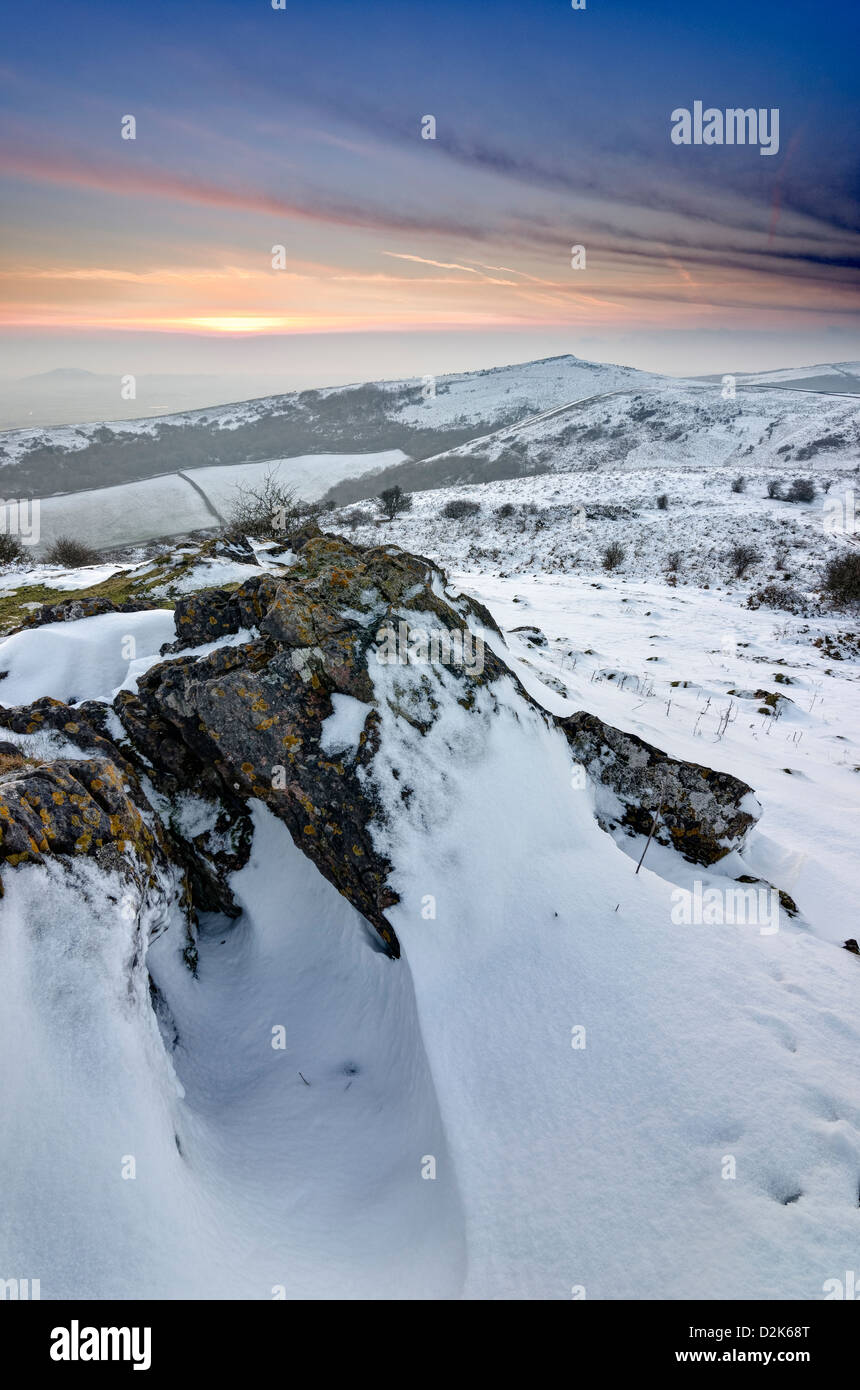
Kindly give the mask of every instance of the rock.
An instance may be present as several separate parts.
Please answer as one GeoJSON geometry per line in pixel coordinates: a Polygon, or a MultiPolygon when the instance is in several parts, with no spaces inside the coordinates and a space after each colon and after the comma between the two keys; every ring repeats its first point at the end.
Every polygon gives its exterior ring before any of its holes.
{"type": "MultiPolygon", "coordinates": [[[[104,764],[110,766],[126,785],[133,800],[151,822],[156,813],[140,787],[139,774],[150,770],[135,748],[118,744],[107,732],[108,706],[92,701],[72,707],[50,697],[43,697],[29,706],[0,709],[0,726],[25,735],[54,732],[86,753],[95,753],[104,764]]],[[[205,854],[205,844],[193,845],[173,835],[169,828],[161,828],[160,839],[161,848],[187,876],[189,899],[195,910],[222,912],[232,917],[239,916],[239,909],[226,881],[226,874],[244,862],[205,854]]],[[[27,760],[27,746],[5,745],[27,760]]],[[[62,759],[42,766],[56,767],[62,759]]],[[[82,763],[70,762],[71,768],[82,767],[82,763]]]]}
{"type": "Polygon", "coordinates": [[[46,764],[30,762],[0,778],[0,859],[13,866],[26,862],[41,863],[48,854],[96,857],[107,862],[115,862],[127,852],[147,869],[166,858],[157,832],[150,828],[120,771],[108,760],[97,758],[77,760],[62,758],[46,764]]]}
{"type": "MultiPolygon", "coordinates": [[[[285,575],[256,577],[233,591],[202,592],[177,608],[177,658],[151,668],[140,680],[137,694],[121,692],[114,706],[133,743],[146,757],[163,787],[192,789],[228,802],[259,798],[286,824],[294,841],[374,927],[392,958],[400,954],[397,939],[385,913],[398,899],[388,882],[391,866],[374,848],[373,825],[381,810],[369,771],[378,747],[379,723],[369,662],[375,659],[380,630],[415,632],[423,619],[448,632],[462,632],[469,619],[482,624],[484,611],[467,598],[446,594],[444,574],[434,563],[392,547],[361,548],[339,538],[323,536],[313,524],[289,540],[298,560],[285,575]],[[348,753],[327,753],[320,745],[324,723],[334,712],[334,695],[347,695],[369,706],[357,746],[348,753]],[[254,626],[261,635],[245,644],[224,646],[204,657],[182,656],[180,647],[235,633],[254,626]]],[[[462,673],[462,704],[469,708],[470,686],[510,673],[491,652],[485,652],[480,672],[462,673]]],[[[397,711],[420,727],[420,716],[405,707],[397,711]]]]}
{"type": "Polygon", "coordinates": [[[247,537],[236,533],[228,533],[213,539],[205,544],[201,551],[211,555],[235,561],[240,563],[253,564],[259,563],[255,552],[247,537]]]}
{"type": "MultiPolygon", "coordinates": [[[[186,878],[168,854],[160,824],[154,815],[144,813],[134,798],[142,795],[139,788],[128,783],[111,761],[96,758],[78,760],[58,759],[48,764],[29,762],[0,776],[0,866],[7,872],[27,864],[62,863],[73,876],[76,863],[91,860],[107,873],[116,873],[132,888],[137,931],[145,915],[149,924],[140,942],[141,952],[178,909],[185,921],[186,940],[183,953],[188,968],[196,970],[195,920],[186,878]]],[[[0,877],[0,898],[5,891],[0,877]]]]}
{"type": "MultiPolygon", "coordinates": [[[[49,697],[22,709],[0,709],[0,725],[24,734],[53,730],[82,750],[84,758],[8,769],[0,782],[6,799],[4,859],[15,864],[47,854],[130,854],[144,866],[156,853],[182,878],[188,909],[237,915],[227,876],[247,861],[251,842],[250,800],[259,799],[286,825],[295,843],[376,930],[389,956],[398,957],[400,947],[386,911],[399,900],[391,884],[392,866],[376,846],[386,817],[376,779],[382,713],[389,711],[423,736],[454,701],[468,713],[495,708],[477,693],[503,678],[548,724],[559,725],[574,754],[606,792],[599,807],[601,823],[649,833],[659,781],[665,804],[655,836],[695,862],[710,864],[741,843],[756,816],[748,787],[736,778],[675,759],[585,713],[555,720],[528,695],[517,678],[474,631],[489,630],[505,643],[490,614],[479,603],[449,591],[445,574],[435,563],[392,546],[364,547],[325,534],[312,521],[288,538],[295,560],[281,572],[262,571],[235,588],[216,588],[177,598],[176,639],[161,651],[165,659],[140,677],[137,691],[122,690],[113,703],[127,739],[114,736],[105,706],[89,701],[73,708],[49,697]],[[185,836],[178,808],[189,795],[209,803],[209,829],[185,836]],[[342,745],[328,740],[341,697],[351,697],[350,739],[342,745]],[[380,663],[392,663],[395,676],[380,680],[380,663]],[[152,784],[153,805],[141,789],[144,774],[152,784]],[[221,641],[205,656],[193,649],[221,641]],[[224,641],[247,630],[248,641],[224,641]]],[[[546,640],[538,629],[525,628],[526,639],[542,645],[546,640]]],[[[404,779],[400,797],[412,794],[404,779]]]]}
{"type": "Polygon", "coordinates": [[[523,625],[510,629],[511,633],[518,634],[526,641],[533,646],[544,648],[548,647],[548,640],[544,633],[537,627],[528,625],[523,625]]]}
{"type": "Polygon", "coordinates": [[[265,573],[250,579],[237,590],[219,589],[207,590],[178,598],[174,608],[177,640],[162,647],[161,655],[212,642],[223,636],[236,634],[242,628],[255,626],[268,610],[277,589],[277,580],[271,575],[265,573]]]}
{"type": "Polygon", "coordinates": [[[20,734],[57,733],[83,750],[97,753],[115,764],[125,775],[134,774],[134,764],[117,745],[107,732],[107,719],[108,707],[96,701],[86,701],[74,707],[47,695],[26,706],[0,707],[0,728],[6,728],[20,734]]]}
{"type": "Polygon", "coordinates": [[[632,833],[649,834],[661,797],[664,805],[653,837],[659,842],[674,847],[690,862],[710,865],[741,846],[757,819],[750,787],[734,776],[670,757],[634,735],[623,733],[592,715],[579,713],[556,721],[566,736],[575,759],[585,767],[593,780],[612,794],[598,805],[598,817],[604,828],[622,826],[632,833]]]}
{"type": "Polygon", "coordinates": [[[860,955],[860,947],[856,939],[849,939],[844,942],[844,948],[853,954],[860,955]]]}
{"type": "Polygon", "coordinates": [[[103,595],[98,596],[76,597],[61,600],[55,603],[42,605],[27,616],[12,632],[16,632],[56,622],[73,621],[106,613],[127,613],[153,609],[157,605],[143,599],[118,603],[103,595]]]}

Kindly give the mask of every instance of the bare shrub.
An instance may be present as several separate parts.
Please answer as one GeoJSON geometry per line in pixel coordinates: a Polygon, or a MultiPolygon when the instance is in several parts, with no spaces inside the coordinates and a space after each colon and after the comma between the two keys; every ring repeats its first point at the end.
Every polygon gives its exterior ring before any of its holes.
{"type": "Polygon", "coordinates": [[[99,558],[97,552],[75,538],[67,536],[60,536],[53,543],[47,552],[45,558],[48,563],[61,566],[65,568],[75,568],[84,567],[96,564],[99,558]]]}
{"type": "Polygon", "coordinates": [[[20,539],[14,535],[4,533],[0,535],[0,567],[23,561],[25,557],[25,549],[20,539]]]}
{"type": "Polygon", "coordinates": [[[731,565],[733,574],[737,578],[742,578],[750,567],[760,558],[759,553],[753,545],[746,543],[740,543],[733,546],[729,552],[728,558],[731,565]]]}
{"type": "Polygon", "coordinates": [[[235,533],[256,539],[270,539],[277,536],[287,536],[308,520],[319,515],[321,508],[301,501],[294,489],[280,480],[276,469],[269,469],[258,484],[236,484],[236,495],[228,515],[226,526],[227,533],[235,533]]]}
{"type": "Polygon", "coordinates": [[[754,609],[762,606],[798,614],[804,613],[805,603],[802,595],[788,585],[769,583],[748,597],[747,606],[754,609]]]}
{"type": "Polygon", "coordinates": [[[746,484],[746,479],[743,475],[737,477],[732,481],[731,488],[732,492],[739,494],[745,492],[746,484]]]}
{"type": "Polygon", "coordinates": [[[807,503],[813,501],[816,494],[814,482],[807,478],[798,478],[793,481],[785,499],[797,503],[807,503]]]}
{"type": "Polygon", "coordinates": [[[860,552],[852,551],[829,560],[824,575],[824,588],[829,597],[838,604],[854,604],[860,601],[860,552]]]}
{"type": "Polygon", "coordinates": [[[441,514],[444,518],[456,520],[460,520],[477,515],[481,509],[480,503],[464,498],[452,499],[443,506],[441,514]]]}
{"type": "Polygon", "coordinates": [[[602,564],[604,569],[608,571],[612,571],[618,568],[623,561],[626,553],[624,546],[619,541],[613,541],[604,550],[602,556],[602,564]]]}

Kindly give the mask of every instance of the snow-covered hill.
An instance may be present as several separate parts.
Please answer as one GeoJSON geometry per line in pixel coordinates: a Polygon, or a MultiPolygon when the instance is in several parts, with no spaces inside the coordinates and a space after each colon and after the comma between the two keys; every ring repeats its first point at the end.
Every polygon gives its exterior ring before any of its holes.
{"type": "MultiPolygon", "coordinates": [[[[853,1078],[860,1035],[860,958],[854,954],[860,645],[856,608],[835,606],[821,587],[827,559],[856,553],[857,402],[739,379],[735,398],[720,383],[668,381],[566,358],[420,385],[392,384],[247,405],[170,423],[175,439],[264,441],[301,419],[316,447],[270,456],[300,497],[340,502],[285,535],[150,538],[219,527],[238,481],[260,481],[272,460],[255,456],[42,500],[42,549],[62,531],[115,553],[73,571],[26,557],[0,573],[0,1167],[0,1264],[40,1279],[42,1298],[815,1298],[856,1264],[860,1115],[853,1078]],[[411,509],[385,522],[373,496],[396,480],[414,494],[411,509]]],[[[125,448],[120,425],[22,450],[106,460],[125,448]]],[[[140,422],[151,460],[165,444],[164,422],[140,422]]]]}
{"type": "Polygon", "coordinates": [[[0,460],[7,492],[41,496],[42,554],[59,534],[74,534],[99,550],[219,525],[228,513],[237,488],[273,471],[307,501],[324,497],[340,506],[371,497],[393,484],[418,493],[465,484],[494,484],[484,497],[487,507],[509,500],[499,482],[510,479],[515,496],[525,499],[530,480],[547,473],[572,475],[555,490],[558,500],[579,506],[582,488],[573,475],[588,475],[587,493],[603,497],[613,489],[636,498],[622,472],[640,478],[645,492],[664,472],[694,503],[711,497],[721,468],[761,479],[813,475],[834,484],[857,468],[860,451],[859,398],[738,381],[735,396],[725,396],[721,382],[681,381],[567,357],[424,382],[383,383],[273,398],[179,416],[0,436],[0,460]]]}
{"type": "MultiPolygon", "coordinates": [[[[822,1298],[825,1282],[853,1265],[860,1161],[860,1118],[851,1078],[860,1029],[857,958],[841,947],[853,924],[852,824],[860,740],[849,719],[858,675],[838,614],[809,623],[738,608],[730,597],[586,578],[446,576],[391,546],[365,551],[308,529],[284,552],[211,546],[119,572],[131,601],[113,611],[53,610],[0,645],[0,791],[4,892],[0,935],[3,1207],[0,1248],[7,1267],[39,1271],[42,1297],[359,1298],[822,1298]],[[692,862],[655,838],[637,875],[644,836],[599,828],[612,799],[591,766],[584,777],[558,720],[581,709],[666,750],[670,757],[730,774],[758,826],[714,863],[692,862]],[[442,631],[463,622],[482,643],[482,664],[378,660],[380,623],[442,631]],[[768,905],[761,918],[685,922],[677,904],[698,891],[725,903],[741,882],[768,905]],[[44,805],[40,843],[9,840],[44,805]]],[[[654,792],[643,764],[640,795],[654,792]]]]}

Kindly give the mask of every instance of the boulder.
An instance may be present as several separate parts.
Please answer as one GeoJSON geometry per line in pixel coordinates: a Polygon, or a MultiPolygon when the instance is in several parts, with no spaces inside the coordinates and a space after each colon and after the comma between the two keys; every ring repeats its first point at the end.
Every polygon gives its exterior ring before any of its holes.
{"type": "Polygon", "coordinates": [[[653,838],[676,849],[690,862],[710,865],[741,846],[758,817],[758,807],[750,787],[735,776],[682,760],[674,759],[638,737],[621,731],[590,714],[582,712],[556,720],[568,741],[575,760],[584,766],[593,781],[610,795],[598,798],[598,817],[604,828],[622,827],[632,834],[649,834],[658,806],[662,807],[653,838]]]}

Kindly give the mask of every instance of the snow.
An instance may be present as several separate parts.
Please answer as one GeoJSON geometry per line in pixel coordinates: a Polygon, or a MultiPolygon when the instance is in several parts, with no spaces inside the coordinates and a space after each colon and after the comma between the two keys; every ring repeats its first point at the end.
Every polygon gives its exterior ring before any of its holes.
{"type": "MultiPolygon", "coordinates": [[[[748,460],[736,441],[720,450],[718,439],[710,433],[710,449],[674,465],[657,455],[647,460],[644,445],[596,469],[584,467],[575,444],[553,453],[554,467],[549,473],[414,492],[412,510],[385,524],[384,537],[449,567],[509,574],[590,573],[602,583],[601,560],[610,542],[620,542],[624,552],[618,572],[625,577],[664,579],[674,555],[679,585],[717,586],[745,595],[771,582],[805,593],[818,586],[826,559],[842,551],[847,537],[833,529],[828,509],[838,505],[849,516],[860,489],[847,449],[809,462],[789,464],[768,454],[748,460]],[[769,478],[815,478],[816,496],[811,503],[793,503],[767,497],[769,478]],[[733,546],[752,542],[757,555],[741,580],[736,578],[730,556],[733,546]],[[479,513],[456,521],[443,516],[445,506],[458,499],[479,504],[479,513]],[[735,494],[731,484],[740,473],[746,475],[745,491],[735,494]],[[657,505],[662,493],[669,499],[665,511],[657,505]]],[[[365,501],[322,518],[324,530],[340,532],[361,544],[379,544],[382,532],[371,504],[365,501]]]]}
{"type": "MultiPolygon", "coordinates": [[[[589,793],[571,787],[569,754],[564,739],[507,699],[496,713],[482,692],[480,726],[452,713],[423,737],[383,708],[383,759],[402,773],[391,789],[389,829],[380,844],[396,861],[401,903],[391,914],[413,973],[422,1029],[466,1210],[467,1298],[567,1299],[581,1286],[589,1298],[820,1297],[822,1284],[854,1257],[860,1145],[851,1058],[860,1039],[856,960],[795,924],[767,937],[745,927],[676,927],[671,920],[671,884],[646,866],[637,878],[632,860],[595,824],[589,793]],[[727,1155],[737,1162],[736,1180],[722,1178],[727,1155]],[[398,795],[404,779],[416,792],[407,804],[398,795]],[[571,1046],[578,1028],[587,1029],[584,1050],[571,1046]],[[435,918],[426,921],[427,898],[435,899],[435,918]]],[[[675,855],[660,862],[672,873],[675,855]]]]}
{"type": "Polygon", "coordinates": [[[155,586],[151,591],[153,596],[175,596],[193,593],[204,589],[242,583],[246,580],[260,575],[260,566],[255,563],[245,563],[218,558],[204,560],[192,566],[177,578],[172,578],[162,586],[155,586]]]}
{"type": "Polygon", "coordinates": [[[359,741],[371,706],[349,695],[334,693],[332,697],[333,713],[323,722],[319,745],[323,752],[332,753],[357,752],[359,745],[359,741]]]}
{"type": "Polygon", "coordinates": [[[464,1273],[463,1216],[419,1031],[409,973],[373,948],[360,918],[293,845],[284,826],[258,805],[253,858],[232,883],[246,914],[235,927],[211,918],[203,932],[196,980],[181,961],[182,925],[175,911],[151,925],[163,932],[148,952],[147,965],[168,1003],[161,1013],[166,1045],[159,1036],[142,960],[133,968],[134,920],[119,883],[80,867],[72,890],[60,869],[29,866],[7,874],[0,965],[10,995],[0,1023],[4,1123],[0,1143],[5,1188],[0,1240],[8,1268],[33,1270],[44,1298],[443,1298],[457,1296],[464,1273]],[[441,1173],[435,1182],[421,1179],[422,1157],[436,1155],[441,1173]],[[129,1155],[137,1161],[135,1179],[122,1179],[122,1165],[129,1155]],[[279,1028],[285,1045],[272,1047],[279,1028]]]}
{"type": "MultiPolygon", "coordinates": [[[[1,1240],[9,1267],[39,1271],[43,1297],[315,1297],[568,1299],[583,1287],[588,1298],[816,1298],[855,1258],[860,1116],[853,1079],[860,1028],[857,962],[840,944],[851,933],[855,895],[856,666],[831,661],[810,643],[821,625],[738,607],[732,596],[629,579],[460,573],[455,583],[485,602],[508,635],[494,641],[538,701],[559,713],[583,707],[680,755],[735,773],[753,784],[764,813],[746,849],[706,871],[654,843],[637,877],[642,838],[611,837],[596,826],[594,793],[573,779],[568,745],[516,697],[511,682],[481,690],[473,712],[448,699],[426,735],[390,711],[388,683],[422,679],[424,668],[372,666],[384,733],[372,773],[389,816],[378,845],[393,860],[400,903],[390,913],[405,955],[390,963],[356,912],[323,880],[270,812],[255,804],[252,860],[231,882],[244,911],[237,923],[203,919],[197,979],[183,963],[184,927],[165,886],[141,921],[158,937],[133,967],[137,913],[128,886],[78,864],[71,878],[53,866],[7,870],[0,966],[4,986],[5,1206],[1,1240]],[[754,926],[676,924],[673,890],[730,886],[744,872],[791,892],[801,911],[770,936],[754,926]],[[728,692],[765,687],[795,702],[778,720],[728,692]],[[148,1001],[147,969],[161,991],[161,1036],[148,1001]],[[510,630],[526,624],[547,634],[545,648],[510,630]],[[720,736],[720,713],[733,702],[737,715],[720,736]],[[136,1157],[136,1179],[121,1178],[126,1155],[136,1157]]],[[[8,638],[15,703],[43,693],[49,663],[60,695],[103,698],[138,673],[118,658],[122,630],[149,644],[143,668],[172,634],[172,614],[146,613],[85,619],[8,638]]],[[[355,746],[368,706],[337,696],[324,741],[331,752],[355,746]]],[[[188,836],[206,831],[213,808],[183,801],[174,823],[188,836]]]]}
{"type": "Polygon", "coordinates": [[[172,610],[156,610],[133,613],[110,613],[23,630],[0,641],[0,670],[9,672],[0,684],[0,695],[5,706],[24,705],[46,695],[72,704],[84,699],[110,700],[117,689],[123,685],[132,664],[142,673],[141,661],[150,666],[157,660],[160,646],[174,639],[174,618],[172,610]]]}
{"type": "Polygon", "coordinates": [[[236,497],[237,487],[257,485],[269,471],[306,501],[321,497],[330,486],[344,478],[390,466],[404,460],[401,450],[373,454],[339,455],[326,454],[196,469],[98,489],[43,498],[40,504],[41,549],[47,548],[58,536],[71,534],[83,542],[100,548],[117,547],[220,525],[219,517],[226,517],[236,497]]]}
{"type": "MultiPolygon", "coordinates": [[[[856,406],[771,390],[746,394],[723,418],[712,387],[675,384],[569,359],[439,381],[435,402],[398,408],[415,421],[541,409],[630,384],[659,415],[630,423],[630,393],[530,427],[551,472],[418,495],[383,538],[443,561],[455,588],[485,603],[506,636],[482,632],[545,711],[588,711],[664,750],[743,778],[762,814],[745,847],[706,869],[653,842],[637,875],[644,837],[602,832],[594,814],[607,795],[576,778],[566,740],[505,680],[478,689],[472,710],[459,705],[459,673],[443,665],[370,665],[383,736],[365,779],[381,805],[376,847],[392,861],[401,961],[386,959],[372,930],[293,844],[283,824],[255,801],[252,858],[231,880],[241,918],[202,917],[196,977],[181,956],[187,937],[174,880],[160,870],[143,901],[134,882],[87,862],[6,869],[0,938],[0,1086],[2,1090],[0,1255],[8,1273],[41,1278],[42,1297],[493,1299],[821,1299],[825,1282],[856,1266],[860,1115],[855,1076],[860,1030],[859,960],[841,947],[856,931],[858,771],[857,664],[845,635],[852,623],[809,599],[825,558],[852,541],[823,527],[822,498],[798,507],[765,497],[767,477],[813,476],[833,493],[854,486],[856,406]],[[778,928],[676,921],[677,893],[733,890],[743,874],[790,893],[799,915],[779,911],[778,928]],[[746,607],[748,593],[773,578],[802,592],[809,616],[746,607]],[[761,555],[749,576],[735,579],[724,558],[733,541],[752,538],[761,555]],[[455,496],[481,501],[478,521],[449,522],[438,513],[455,496]],[[627,552],[618,573],[601,569],[601,550],[619,536],[627,552]],[[790,462],[824,434],[845,436],[839,446],[790,462]],[[666,551],[683,552],[676,584],[665,581],[666,551]],[[396,713],[412,700],[425,732],[396,713]],[[765,715],[760,689],[784,697],[765,715]],[[744,472],[747,492],[731,493],[731,478],[744,472]]],[[[110,700],[119,687],[131,689],[175,634],[172,612],[105,615],[23,631],[0,643],[0,697],[7,706],[41,697],[110,700]]],[[[175,477],[114,489],[110,525],[139,533],[203,499],[175,477]]],[[[335,694],[321,749],[332,756],[356,750],[370,705],[335,694]]],[[[189,794],[169,803],[143,780],[155,803],[181,836],[215,835],[216,806],[189,794]]],[[[301,488],[356,472],[356,457],[283,462],[301,488]]],[[[185,586],[238,581],[257,566],[197,564],[185,586]]],[[[59,735],[6,735],[34,757],[76,753],[59,735]]],[[[273,406],[271,399],[208,413],[226,430],[273,406]]],[[[239,469],[199,470],[219,507],[239,469]]],[[[190,657],[254,639],[251,628],[184,653],[190,657]]],[[[365,521],[350,536],[379,544],[379,526],[365,521]]],[[[814,369],[768,374],[788,384],[814,369]]],[[[97,524],[83,502],[75,525],[97,524]]]]}
{"type": "MultiPolygon", "coordinates": [[[[435,391],[427,392],[417,404],[400,407],[396,417],[412,424],[439,428],[450,427],[462,418],[493,421],[503,412],[517,418],[531,415],[604,392],[660,385],[669,379],[628,367],[586,361],[568,355],[478,372],[444,375],[435,379],[435,391]]],[[[400,391],[404,386],[423,387],[422,381],[383,383],[388,391],[400,391]]]]}
{"type": "Polygon", "coordinates": [[[312,500],[321,497],[331,486],[345,478],[393,466],[403,461],[406,455],[400,450],[390,450],[379,453],[353,454],[337,454],[325,453],[288,458],[276,458],[257,463],[196,469],[187,474],[205,492],[217,509],[227,513],[235,499],[237,485],[248,487],[258,486],[271,471],[281,483],[293,489],[301,500],[312,500]]]}
{"type": "Polygon", "coordinates": [[[87,566],[70,570],[48,565],[27,567],[23,566],[11,568],[0,575],[0,593],[13,593],[22,587],[33,586],[42,586],[65,593],[88,588],[102,583],[117,573],[137,568],[135,564],[112,564],[87,566]]]}

